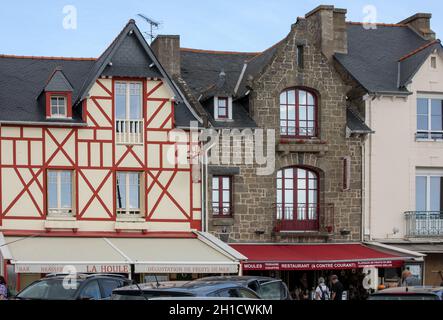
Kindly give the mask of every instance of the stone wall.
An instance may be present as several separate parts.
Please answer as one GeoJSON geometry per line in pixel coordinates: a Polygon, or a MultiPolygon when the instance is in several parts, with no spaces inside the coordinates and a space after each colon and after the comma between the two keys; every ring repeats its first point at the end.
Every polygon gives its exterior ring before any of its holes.
{"type": "MultiPolygon", "coordinates": [[[[361,236],[362,200],[362,166],[361,149],[362,137],[346,137],[346,93],[351,89],[344,84],[339,74],[318,46],[317,34],[319,18],[315,16],[311,18],[300,19],[292,26],[290,34],[280,45],[273,60],[251,84],[250,105],[251,114],[260,128],[275,129],[276,135],[276,169],[273,175],[259,177],[256,173],[257,165],[229,165],[239,168],[240,174],[234,176],[233,190],[234,200],[234,213],[232,218],[215,218],[210,215],[209,220],[210,231],[219,236],[232,242],[288,242],[359,241],[361,236]],[[322,209],[328,206],[333,206],[334,230],[330,232],[323,231],[284,234],[275,232],[276,173],[280,168],[301,165],[316,169],[320,176],[320,201],[322,209]],[[295,141],[288,144],[281,144],[279,133],[279,96],[284,89],[299,86],[313,89],[317,92],[319,109],[319,138],[302,141],[295,141]],[[343,157],[351,157],[351,182],[349,190],[343,191],[343,157]],[[304,45],[304,68],[297,68],[297,45],[304,45]]],[[[210,202],[212,193],[210,186],[208,194],[210,202]]],[[[224,159],[228,158],[228,154],[224,154],[224,159]]]]}

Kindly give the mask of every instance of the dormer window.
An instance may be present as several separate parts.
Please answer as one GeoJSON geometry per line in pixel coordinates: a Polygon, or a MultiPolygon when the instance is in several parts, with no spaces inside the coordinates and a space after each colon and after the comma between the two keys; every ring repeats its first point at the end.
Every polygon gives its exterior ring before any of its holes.
{"type": "Polygon", "coordinates": [[[67,117],[67,100],[65,96],[57,96],[53,95],[55,96],[51,96],[50,100],[51,112],[51,117],[67,117]]]}
{"type": "Polygon", "coordinates": [[[232,118],[232,98],[230,97],[215,97],[214,100],[214,118],[217,120],[231,120],[232,118]]]}

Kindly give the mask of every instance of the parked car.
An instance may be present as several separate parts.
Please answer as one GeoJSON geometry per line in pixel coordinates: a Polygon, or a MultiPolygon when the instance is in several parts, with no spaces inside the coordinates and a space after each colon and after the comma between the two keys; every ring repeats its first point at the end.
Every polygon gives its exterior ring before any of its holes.
{"type": "Polygon", "coordinates": [[[260,299],[260,297],[252,290],[236,282],[219,281],[181,282],[175,282],[149,283],[128,286],[126,287],[115,289],[111,297],[111,300],[130,300],[171,299],[175,298],[179,299],[186,298],[203,298],[207,297],[210,299],[218,298],[231,299],[260,299]]]}
{"type": "Polygon", "coordinates": [[[443,300],[443,287],[435,287],[417,286],[415,287],[401,287],[384,289],[377,292],[369,296],[368,300],[443,300]]]}
{"type": "Polygon", "coordinates": [[[96,274],[92,275],[78,274],[74,277],[67,280],[67,274],[53,274],[32,283],[17,294],[14,299],[27,300],[97,300],[108,299],[111,295],[114,289],[132,284],[132,281],[122,276],[111,274],[96,274]]]}
{"type": "Polygon", "coordinates": [[[262,299],[271,300],[290,300],[292,299],[288,289],[286,285],[282,280],[269,277],[249,276],[215,276],[211,277],[207,277],[195,280],[196,282],[203,281],[224,281],[235,282],[247,287],[257,293],[262,299]]]}

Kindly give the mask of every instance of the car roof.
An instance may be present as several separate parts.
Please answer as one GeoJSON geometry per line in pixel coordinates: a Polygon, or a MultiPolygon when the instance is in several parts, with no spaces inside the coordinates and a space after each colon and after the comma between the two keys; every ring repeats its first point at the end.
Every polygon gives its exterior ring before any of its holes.
{"type": "Polygon", "coordinates": [[[405,294],[438,294],[442,292],[443,292],[443,287],[429,286],[412,286],[408,287],[401,287],[389,288],[381,290],[376,293],[373,294],[375,295],[384,295],[405,294]]]}
{"type": "Polygon", "coordinates": [[[227,288],[238,287],[248,289],[237,282],[231,281],[224,281],[209,280],[205,281],[182,281],[160,282],[158,287],[157,283],[153,282],[136,285],[133,285],[120,288],[114,290],[114,292],[135,291],[139,290],[146,291],[163,291],[180,292],[184,292],[193,294],[198,293],[208,293],[227,288]]]}
{"type": "Polygon", "coordinates": [[[40,281],[45,280],[62,280],[66,278],[67,276],[74,277],[78,280],[84,280],[94,278],[108,278],[124,280],[129,280],[125,277],[117,274],[86,274],[80,273],[74,274],[60,273],[54,274],[49,274],[45,276],[46,277],[40,279],[40,281]]]}

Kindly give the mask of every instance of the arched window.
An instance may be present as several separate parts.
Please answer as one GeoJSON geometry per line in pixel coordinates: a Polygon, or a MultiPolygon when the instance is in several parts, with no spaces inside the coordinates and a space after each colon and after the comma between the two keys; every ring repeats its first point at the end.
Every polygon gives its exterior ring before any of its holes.
{"type": "Polygon", "coordinates": [[[294,88],[292,89],[288,89],[282,92],[280,96],[280,130],[281,136],[288,137],[312,137],[317,136],[317,97],[312,92],[301,89],[294,88]]]}
{"type": "Polygon", "coordinates": [[[317,173],[308,169],[297,167],[290,167],[277,171],[277,210],[276,214],[282,228],[289,230],[318,230],[319,202],[319,178],[317,173]]]}

